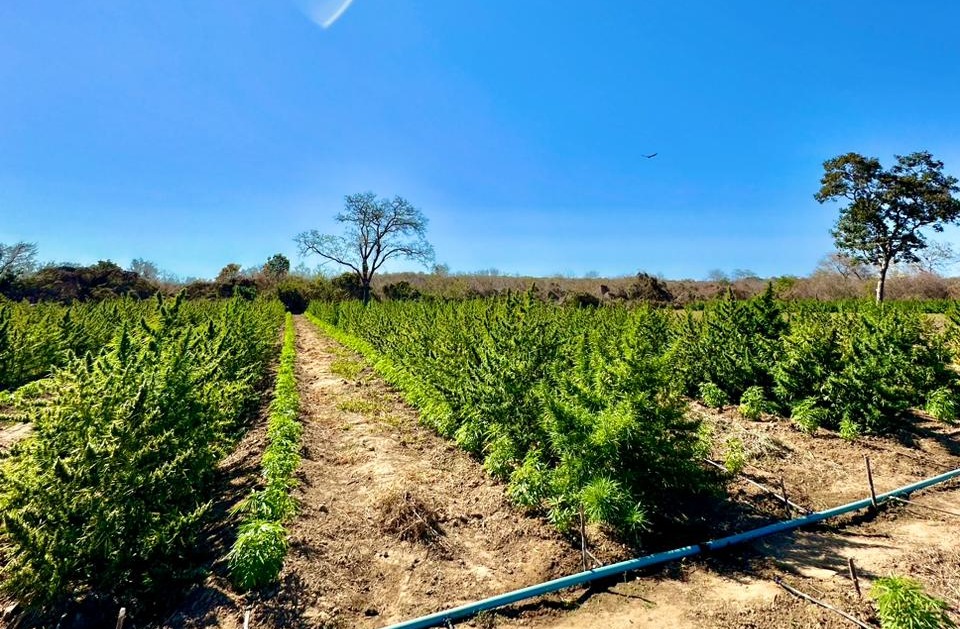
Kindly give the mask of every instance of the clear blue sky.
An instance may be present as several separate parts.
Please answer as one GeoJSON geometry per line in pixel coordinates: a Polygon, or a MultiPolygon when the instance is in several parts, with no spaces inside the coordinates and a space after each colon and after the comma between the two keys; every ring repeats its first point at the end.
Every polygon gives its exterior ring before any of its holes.
{"type": "Polygon", "coordinates": [[[813,201],[823,160],[846,151],[864,152],[890,163],[892,155],[926,148],[960,176],[960,4],[951,0],[760,1],[354,0],[327,29],[322,26],[342,8],[340,0],[165,0],[161,2],[4,0],[0,5],[0,242],[37,241],[42,258],[86,262],[144,257],[180,275],[211,276],[228,261],[254,266],[278,251],[296,258],[292,237],[304,229],[332,230],[344,194],[368,190],[407,198],[427,214],[438,260],[458,272],[495,267],[506,273],[627,274],[642,270],[672,277],[703,277],[712,269],[748,268],[763,275],[808,273],[832,246],[828,231],[838,210],[813,201]]]}

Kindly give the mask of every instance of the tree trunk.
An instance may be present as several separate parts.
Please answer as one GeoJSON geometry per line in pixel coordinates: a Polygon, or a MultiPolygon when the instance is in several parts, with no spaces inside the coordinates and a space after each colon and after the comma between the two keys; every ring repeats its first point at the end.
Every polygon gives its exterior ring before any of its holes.
{"type": "Polygon", "coordinates": [[[371,296],[371,286],[369,280],[364,280],[362,283],[362,300],[364,305],[367,305],[369,303],[371,296]]]}
{"type": "Polygon", "coordinates": [[[876,289],[876,302],[878,305],[883,304],[885,292],[885,280],[890,264],[889,260],[884,260],[880,268],[876,289]]]}

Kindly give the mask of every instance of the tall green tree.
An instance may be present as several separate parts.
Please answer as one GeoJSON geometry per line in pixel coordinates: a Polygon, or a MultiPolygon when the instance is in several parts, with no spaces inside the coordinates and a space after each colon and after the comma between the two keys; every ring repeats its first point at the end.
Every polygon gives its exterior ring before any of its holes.
{"type": "Polygon", "coordinates": [[[269,277],[274,280],[279,280],[286,276],[290,270],[290,262],[287,257],[279,253],[268,258],[263,268],[263,272],[269,277]]]}
{"type": "Polygon", "coordinates": [[[896,156],[897,164],[885,170],[878,159],[865,157],[856,153],[848,153],[826,161],[820,189],[814,197],[821,203],[832,201],[846,201],[832,233],[838,250],[856,261],[872,265],[877,271],[876,302],[883,302],[886,277],[892,264],[920,262],[919,252],[929,245],[923,231],[942,232],[945,225],[960,222],[960,200],[953,195],[960,191],[957,178],[943,173],[944,164],[924,150],[904,156],[896,156]]]}
{"type": "Polygon", "coordinates": [[[370,302],[372,278],[389,259],[400,258],[415,260],[427,265],[434,261],[434,249],[425,238],[427,221],[421,211],[401,197],[379,198],[371,192],[345,196],[344,210],[336,215],[336,220],[345,225],[345,233],[341,235],[320,234],[316,229],[301,233],[295,237],[301,255],[314,254],[326,260],[347,267],[359,279],[364,303],[370,302]]]}

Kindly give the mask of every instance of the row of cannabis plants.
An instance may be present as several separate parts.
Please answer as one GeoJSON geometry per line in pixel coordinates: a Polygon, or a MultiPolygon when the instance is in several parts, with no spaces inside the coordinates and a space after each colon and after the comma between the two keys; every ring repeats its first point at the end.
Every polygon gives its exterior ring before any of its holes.
{"type": "Polygon", "coordinates": [[[543,511],[561,528],[570,527],[583,514],[588,520],[605,523],[629,535],[659,521],[683,516],[685,503],[712,484],[699,463],[705,447],[698,424],[685,409],[689,397],[717,406],[739,402],[744,413],[754,418],[767,411],[792,416],[802,429],[837,428],[846,436],[889,430],[913,407],[927,406],[945,419],[953,418],[958,379],[949,366],[953,324],[938,332],[923,315],[863,308],[845,313],[824,313],[783,305],[769,292],[749,301],[722,300],[701,311],[680,312],[617,307],[570,308],[547,305],[520,294],[503,299],[456,302],[393,302],[373,305],[312,303],[307,314],[340,340],[362,353],[421,410],[424,421],[481,459],[489,473],[506,481],[509,494],[520,505],[543,511]]]}
{"type": "Polygon", "coordinates": [[[889,432],[900,423],[909,420],[912,409],[924,409],[937,418],[951,423],[957,419],[958,379],[952,364],[956,355],[960,318],[954,309],[943,322],[922,314],[865,305],[834,313],[779,302],[768,292],[749,301],[722,300],[700,313],[682,313],[673,324],[667,359],[675,378],[684,393],[713,407],[739,403],[742,413],[754,419],[765,411],[791,417],[798,427],[810,433],[821,427],[837,430],[846,438],[889,432]]]}
{"type": "Polygon", "coordinates": [[[649,527],[681,516],[686,503],[710,488],[709,477],[698,461],[705,451],[697,423],[686,416],[684,399],[670,385],[670,373],[664,359],[669,339],[669,313],[659,311],[611,309],[598,316],[599,311],[555,308],[521,295],[499,300],[434,303],[387,303],[364,308],[359,304],[311,304],[309,316],[327,331],[365,355],[386,379],[402,390],[422,412],[422,420],[481,459],[489,473],[505,481],[510,498],[524,507],[544,512],[561,530],[577,525],[579,518],[612,526],[626,536],[634,536],[649,527]]]}
{"type": "Polygon", "coordinates": [[[103,347],[69,355],[50,377],[43,403],[28,410],[34,433],[15,447],[12,454],[0,463],[0,588],[34,607],[51,609],[81,594],[115,599],[134,609],[163,598],[173,586],[196,578],[202,526],[209,511],[215,467],[240,434],[245,419],[256,408],[269,363],[275,355],[283,308],[278,302],[185,303],[180,297],[145,307],[141,319],[120,321],[103,347]]]}
{"type": "Polygon", "coordinates": [[[296,501],[290,494],[296,483],[295,473],[300,463],[302,428],[299,418],[300,401],[295,376],[295,332],[292,315],[288,313],[273,399],[269,409],[267,436],[268,443],[262,458],[262,487],[255,490],[236,509],[244,515],[235,543],[228,557],[230,572],[235,586],[242,590],[263,586],[275,581],[279,575],[287,549],[287,534],[284,526],[296,513],[296,501]]]}
{"type": "Polygon", "coordinates": [[[53,303],[30,304],[25,302],[0,302],[0,392],[12,390],[49,375],[53,369],[66,364],[71,356],[81,356],[90,351],[97,351],[113,337],[117,328],[123,323],[135,322],[150,310],[150,303],[127,299],[119,299],[114,301],[66,306],[53,303]]]}

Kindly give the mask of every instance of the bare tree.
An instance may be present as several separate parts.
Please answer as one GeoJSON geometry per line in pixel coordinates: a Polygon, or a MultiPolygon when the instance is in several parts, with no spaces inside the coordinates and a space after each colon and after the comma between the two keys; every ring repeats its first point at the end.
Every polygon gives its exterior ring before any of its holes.
{"type": "Polygon", "coordinates": [[[141,258],[134,258],[131,262],[129,270],[138,273],[140,276],[149,281],[158,281],[160,274],[160,269],[154,262],[141,258]]]}
{"type": "Polygon", "coordinates": [[[926,248],[917,253],[918,261],[911,265],[914,271],[933,274],[940,274],[958,262],[960,258],[951,243],[942,241],[931,241],[926,248]]]}
{"type": "Polygon", "coordinates": [[[833,252],[820,260],[814,273],[817,274],[825,274],[839,275],[845,279],[865,280],[871,275],[871,269],[866,265],[849,256],[839,252],[833,252]]]}
{"type": "Polygon", "coordinates": [[[363,303],[369,303],[372,278],[389,259],[400,258],[415,260],[427,265],[434,261],[434,250],[425,237],[427,220],[420,211],[401,197],[378,199],[373,192],[345,196],[345,209],[336,216],[336,220],[345,225],[345,233],[341,235],[320,234],[316,229],[300,233],[295,239],[301,255],[315,254],[327,261],[347,267],[355,274],[361,285],[363,303]]]}
{"type": "Polygon", "coordinates": [[[18,276],[35,270],[36,266],[36,258],[38,250],[36,243],[18,242],[10,245],[6,245],[0,242],[0,277],[9,276],[18,276]]]}

